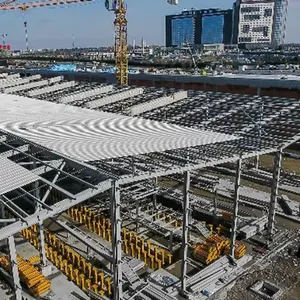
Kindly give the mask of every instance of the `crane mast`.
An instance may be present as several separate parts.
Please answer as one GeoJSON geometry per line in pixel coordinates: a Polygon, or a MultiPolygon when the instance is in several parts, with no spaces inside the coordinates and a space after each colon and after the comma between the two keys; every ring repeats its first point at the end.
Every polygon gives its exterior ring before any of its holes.
{"type": "Polygon", "coordinates": [[[116,80],[117,84],[122,85],[128,85],[128,66],[127,43],[127,28],[126,9],[125,5],[124,0],[115,0],[115,19],[114,23],[115,29],[115,52],[116,74],[116,80]]]}

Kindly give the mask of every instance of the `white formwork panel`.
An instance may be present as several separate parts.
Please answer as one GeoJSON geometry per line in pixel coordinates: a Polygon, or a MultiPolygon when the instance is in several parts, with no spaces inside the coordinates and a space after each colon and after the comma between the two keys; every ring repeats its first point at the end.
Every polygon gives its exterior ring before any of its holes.
{"type": "Polygon", "coordinates": [[[91,108],[96,108],[100,107],[117,102],[121,100],[124,100],[143,94],[144,90],[143,88],[134,88],[136,89],[132,89],[128,90],[118,93],[99,99],[86,103],[86,107],[91,108]]]}
{"type": "Polygon", "coordinates": [[[59,102],[64,104],[69,103],[75,101],[86,99],[86,98],[95,96],[112,91],[113,90],[113,86],[111,85],[105,85],[107,86],[103,86],[85,91],[74,94],[59,98],[58,101],[59,102]]]}
{"type": "Polygon", "coordinates": [[[137,155],[203,145],[227,141],[237,139],[234,136],[190,128],[138,118],[131,117],[87,109],[14,95],[0,94],[0,128],[6,131],[29,140],[40,145],[81,161],[92,161],[137,155]]]}
{"type": "Polygon", "coordinates": [[[173,103],[187,98],[187,91],[179,91],[170,96],[162,97],[155,99],[145,103],[140,104],[133,106],[129,109],[131,117],[132,116],[133,116],[141,114],[145,112],[153,110],[157,108],[165,106],[173,103]]]}
{"type": "Polygon", "coordinates": [[[32,97],[39,96],[45,94],[50,93],[68,88],[78,85],[79,84],[74,81],[70,81],[59,84],[55,84],[55,85],[39,89],[36,89],[28,92],[27,95],[27,96],[32,97]]]}
{"type": "Polygon", "coordinates": [[[26,90],[43,86],[48,85],[52,83],[58,82],[63,80],[63,78],[62,76],[58,76],[50,79],[39,81],[34,82],[30,82],[30,83],[17,86],[11,87],[4,89],[3,93],[12,93],[26,90]]]}
{"type": "Polygon", "coordinates": [[[1,82],[0,80],[0,89],[7,88],[5,87],[10,87],[24,84],[29,82],[32,81],[41,79],[41,75],[34,75],[27,77],[23,78],[19,78],[15,80],[5,82],[1,82]]]}

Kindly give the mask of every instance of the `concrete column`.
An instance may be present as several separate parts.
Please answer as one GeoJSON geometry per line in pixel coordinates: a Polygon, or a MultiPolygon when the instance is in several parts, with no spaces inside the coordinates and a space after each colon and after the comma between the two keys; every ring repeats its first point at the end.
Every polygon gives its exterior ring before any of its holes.
{"type": "Polygon", "coordinates": [[[18,267],[17,257],[15,245],[14,236],[10,236],[8,239],[9,250],[9,254],[11,265],[11,272],[13,279],[14,288],[15,296],[15,300],[22,300],[22,289],[21,287],[19,274],[18,267]]]}
{"type": "Polygon", "coordinates": [[[241,182],[242,162],[242,158],[241,158],[237,161],[236,170],[235,184],[234,201],[234,205],[232,221],[231,232],[231,233],[230,254],[232,258],[234,258],[234,254],[236,238],[237,227],[238,215],[239,198],[239,194],[241,182]]]}
{"type": "Polygon", "coordinates": [[[277,152],[274,158],[273,174],[273,178],[271,190],[270,202],[268,216],[268,222],[267,233],[270,238],[272,236],[274,232],[275,214],[277,203],[278,193],[278,189],[279,185],[281,168],[282,158],[282,148],[280,148],[277,152]]]}
{"type": "Polygon", "coordinates": [[[112,230],[112,240],[113,262],[113,300],[120,300],[123,298],[122,293],[122,271],[121,267],[122,253],[121,227],[120,203],[120,190],[118,182],[114,181],[111,188],[111,192],[112,214],[111,218],[112,230]]]}
{"type": "Polygon", "coordinates": [[[187,293],[186,287],[186,283],[187,275],[186,277],[187,268],[187,264],[188,242],[189,220],[189,215],[190,205],[189,200],[190,178],[190,172],[188,171],[184,173],[183,198],[183,219],[182,240],[182,247],[181,251],[182,251],[181,273],[181,294],[184,294],[183,295],[187,293]]]}

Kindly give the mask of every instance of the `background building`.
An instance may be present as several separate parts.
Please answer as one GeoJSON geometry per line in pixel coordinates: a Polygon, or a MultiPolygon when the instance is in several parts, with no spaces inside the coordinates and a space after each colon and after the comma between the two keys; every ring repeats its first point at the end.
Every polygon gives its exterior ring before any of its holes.
{"type": "Polygon", "coordinates": [[[280,45],[284,44],[285,40],[286,28],[287,21],[288,5],[288,0],[275,0],[275,10],[274,21],[273,40],[273,44],[276,45],[280,45]]]}
{"type": "Polygon", "coordinates": [[[234,6],[235,11],[234,15],[235,29],[233,31],[238,33],[234,36],[233,40],[239,44],[251,44],[258,45],[256,44],[276,45],[283,44],[284,42],[286,27],[288,0],[238,0],[234,6]]]}
{"type": "Polygon", "coordinates": [[[197,10],[183,11],[182,14],[166,16],[166,47],[179,46],[182,44],[187,42],[192,45],[211,44],[231,44],[232,36],[233,13],[232,9],[225,10],[213,9],[205,9],[203,10],[197,10]]]}

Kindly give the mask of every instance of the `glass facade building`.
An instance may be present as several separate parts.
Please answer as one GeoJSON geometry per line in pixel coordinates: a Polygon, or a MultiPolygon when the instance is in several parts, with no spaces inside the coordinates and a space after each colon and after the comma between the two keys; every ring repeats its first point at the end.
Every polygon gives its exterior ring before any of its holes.
{"type": "Polygon", "coordinates": [[[192,45],[211,44],[231,44],[232,38],[233,10],[231,9],[226,10],[212,9],[199,10],[183,11],[181,14],[166,16],[166,47],[175,47],[187,42],[192,45]]]}
{"type": "Polygon", "coordinates": [[[273,41],[273,45],[276,45],[275,46],[284,44],[285,40],[286,28],[287,22],[288,4],[288,0],[275,0],[275,13],[274,20],[273,41]]]}
{"type": "Polygon", "coordinates": [[[202,19],[202,27],[201,44],[219,44],[223,43],[223,36],[224,20],[224,16],[222,13],[221,15],[217,15],[203,16],[202,19]]]}
{"type": "Polygon", "coordinates": [[[194,44],[194,37],[195,33],[194,22],[194,18],[192,17],[180,17],[172,19],[172,24],[171,28],[172,32],[172,45],[176,46],[180,46],[182,44],[187,42],[190,44],[194,44]]]}

